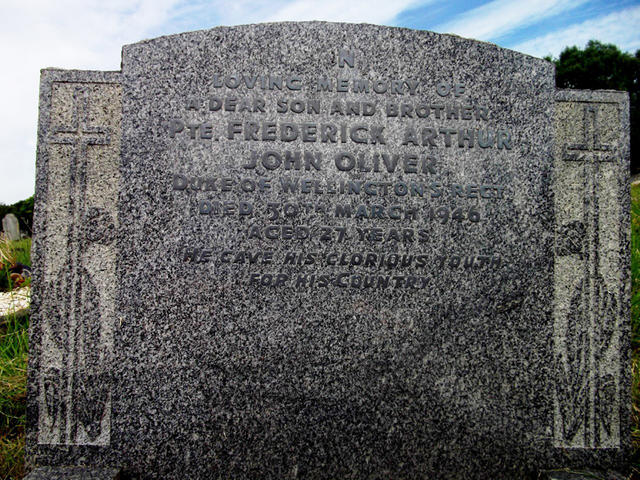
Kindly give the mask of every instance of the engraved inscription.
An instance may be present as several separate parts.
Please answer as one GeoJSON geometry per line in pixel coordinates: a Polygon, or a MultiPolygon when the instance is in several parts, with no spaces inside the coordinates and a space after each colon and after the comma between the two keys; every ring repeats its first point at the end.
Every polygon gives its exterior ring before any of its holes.
{"type": "Polygon", "coordinates": [[[246,266],[242,282],[258,287],[321,288],[393,288],[424,289],[429,286],[427,269],[501,269],[510,262],[492,248],[458,249],[455,244],[439,247],[432,242],[445,225],[464,229],[483,228],[514,194],[505,183],[491,180],[491,176],[465,179],[464,183],[452,177],[446,159],[478,150],[499,155],[516,151],[519,140],[510,128],[493,118],[492,106],[478,103],[464,84],[454,79],[437,81],[411,78],[367,78],[358,72],[355,51],[337,47],[334,73],[309,78],[283,73],[258,75],[234,72],[215,72],[208,92],[190,93],[161,125],[177,155],[194,146],[242,153],[217,174],[190,170],[188,164],[171,172],[166,180],[178,205],[204,222],[242,223],[240,245],[258,243],[270,247],[269,270],[260,269],[261,262],[248,260],[240,249],[221,252],[205,238],[185,245],[178,254],[185,263],[210,264],[218,273],[241,264],[246,266]],[[387,275],[372,258],[384,257],[379,251],[367,252],[367,261],[344,264],[333,260],[354,254],[354,249],[396,248],[396,244],[413,250],[418,261],[405,261],[393,267],[397,272],[387,275]],[[312,265],[333,273],[290,272],[290,252],[279,249],[280,244],[300,247],[299,266],[312,265]],[[315,244],[326,245],[326,250],[310,251],[303,247],[315,244]],[[290,98],[272,92],[296,92],[290,98]]]}

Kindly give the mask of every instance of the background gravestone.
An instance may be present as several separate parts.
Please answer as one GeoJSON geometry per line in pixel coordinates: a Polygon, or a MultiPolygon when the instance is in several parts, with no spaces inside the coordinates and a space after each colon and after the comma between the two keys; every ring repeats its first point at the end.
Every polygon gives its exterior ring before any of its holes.
{"type": "Polygon", "coordinates": [[[19,223],[17,218],[14,214],[10,213],[3,216],[2,223],[3,231],[6,237],[10,241],[15,241],[20,239],[19,223]]]}
{"type": "Polygon", "coordinates": [[[33,318],[30,342],[28,457],[32,465],[85,465],[122,468],[124,475],[153,478],[516,478],[559,467],[627,468],[630,428],[628,320],[628,96],[618,92],[556,92],[551,63],[489,44],[434,33],[386,27],[312,22],[226,27],[154,39],[123,47],[122,73],[46,70],[42,72],[35,227],[33,318]]]}

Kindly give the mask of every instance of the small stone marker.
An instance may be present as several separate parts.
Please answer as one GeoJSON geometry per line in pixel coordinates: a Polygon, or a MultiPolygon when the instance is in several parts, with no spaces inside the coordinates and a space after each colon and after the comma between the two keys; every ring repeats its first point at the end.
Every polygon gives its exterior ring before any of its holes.
{"type": "Polygon", "coordinates": [[[9,241],[16,241],[20,239],[20,235],[19,222],[16,216],[12,213],[8,213],[3,217],[2,222],[2,226],[4,234],[9,241]]]}
{"type": "Polygon", "coordinates": [[[416,478],[513,479],[552,469],[628,469],[630,444],[629,281],[629,104],[626,92],[556,91],[552,63],[485,43],[428,32],[376,26],[311,22],[224,27],[149,40],[123,47],[122,72],[42,70],[34,248],[33,313],[30,347],[27,454],[30,465],[121,467],[126,478],[416,478]]]}

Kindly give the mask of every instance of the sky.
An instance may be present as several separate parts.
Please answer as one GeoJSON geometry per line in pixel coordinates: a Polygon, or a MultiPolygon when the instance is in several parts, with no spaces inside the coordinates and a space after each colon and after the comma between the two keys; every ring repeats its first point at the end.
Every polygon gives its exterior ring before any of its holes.
{"type": "Polygon", "coordinates": [[[45,67],[94,70],[119,70],[121,46],[148,38],[223,25],[234,25],[263,22],[317,20],[377,24],[435,31],[491,42],[503,47],[540,57],[547,55],[557,56],[567,46],[584,46],[590,38],[614,44],[623,50],[633,53],[640,48],[640,0],[448,0],[239,0],[0,0],[0,52],[4,67],[0,79],[0,203],[10,204],[28,197],[34,193],[39,71],[45,67]]]}

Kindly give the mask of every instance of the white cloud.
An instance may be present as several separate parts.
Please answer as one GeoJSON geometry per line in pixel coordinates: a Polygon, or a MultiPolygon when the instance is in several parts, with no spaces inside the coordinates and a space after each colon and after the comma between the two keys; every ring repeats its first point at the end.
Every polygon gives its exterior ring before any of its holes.
{"type": "Polygon", "coordinates": [[[118,70],[120,66],[120,53],[122,45],[158,35],[191,29],[265,21],[292,20],[319,20],[388,23],[415,0],[355,0],[349,3],[342,0],[327,0],[322,2],[295,0],[112,0],[26,0],[19,2],[4,2],[0,19],[0,52],[6,69],[0,80],[0,102],[5,113],[0,120],[0,202],[12,203],[32,195],[34,186],[37,112],[40,69],[46,67],[95,70],[118,70]]]}
{"type": "Polygon", "coordinates": [[[262,22],[276,11],[286,6],[288,0],[184,0],[174,10],[175,15],[171,23],[178,27],[176,31],[182,32],[191,29],[201,29],[224,25],[236,25],[262,22]]]}
{"type": "Polygon", "coordinates": [[[548,34],[523,42],[508,47],[535,56],[541,57],[548,54],[557,57],[566,46],[578,46],[583,47],[588,41],[593,39],[608,43],[612,43],[624,50],[634,52],[640,48],[640,6],[635,6],[595,19],[588,20],[581,23],[568,26],[548,34]]]}
{"type": "Polygon", "coordinates": [[[208,18],[214,17],[217,24],[233,25],[260,22],[293,21],[310,21],[314,20],[358,23],[362,22],[388,24],[393,22],[396,16],[408,7],[418,3],[430,3],[435,0],[353,0],[349,1],[341,0],[325,0],[321,2],[313,0],[240,0],[229,2],[222,0],[195,0],[185,5],[180,14],[182,16],[208,18]]]}
{"type": "Polygon", "coordinates": [[[295,21],[318,20],[342,22],[388,24],[401,12],[417,2],[413,0],[353,0],[349,1],[341,0],[326,0],[321,2],[308,0],[297,0],[283,7],[268,17],[265,21],[295,21]]]}
{"type": "Polygon", "coordinates": [[[0,79],[0,102],[3,106],[3,115],[0,122],[0,202],[11,203],[25,198],[33,193],[35,162],[36,131],[40,69],[48,66],[64,68],[106,70],[118,70],[120,66],[120,51],[123,44],[140,40],[168,19],[176,0],[144,0],[132,1],[118,0],[110,2],[79,0],[34,0],[12,3],[4,2],[0,22],[0,51],[5,69],[0,79]]]}
{"type": "Polygon", "coordinates": [[[587,1],[585,0],[532,0],[525,2],[517,0],[495,0],[464,13],[453,20],[438,26],[433,30],[444,33],[451,33],[465,37],[488,41],[496,39],[518,28],[536,23],[544,19],[572,9],[587,1]]]}

